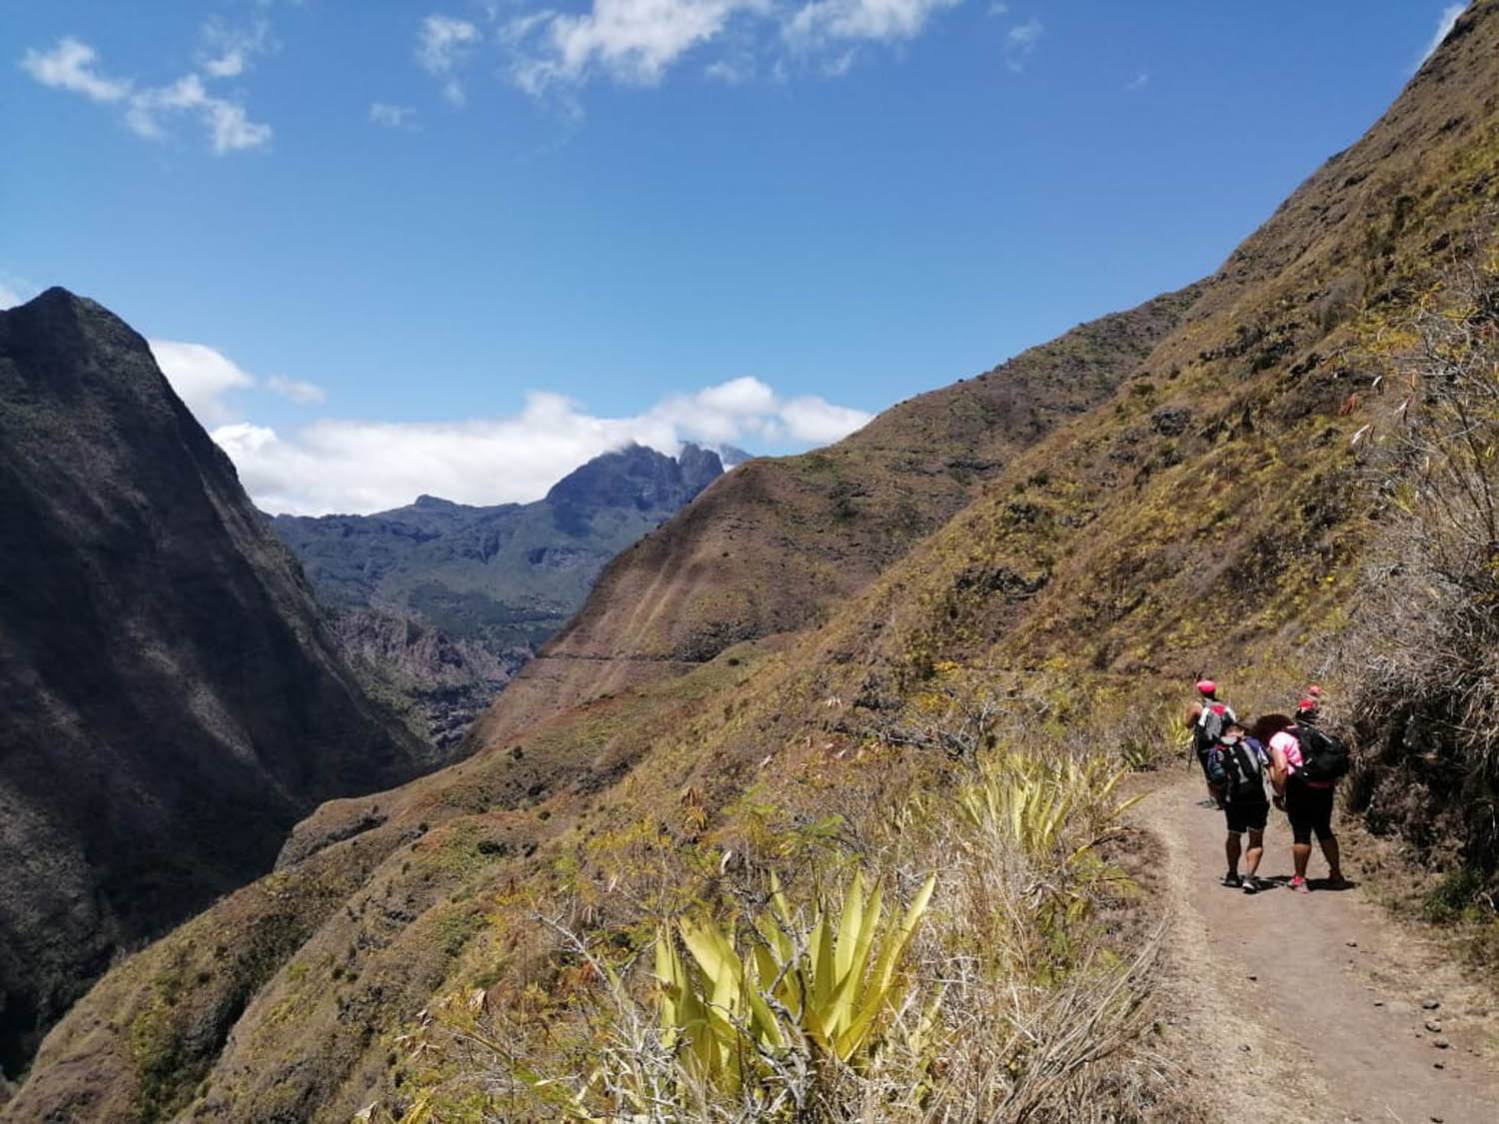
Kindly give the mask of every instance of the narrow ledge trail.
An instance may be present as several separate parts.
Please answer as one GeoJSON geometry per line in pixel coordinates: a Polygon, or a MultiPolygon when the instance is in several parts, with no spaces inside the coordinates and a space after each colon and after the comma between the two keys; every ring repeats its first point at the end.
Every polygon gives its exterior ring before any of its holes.
{"type": "Polygon", "coordinates": [[[1272,809],[1259,876],[1278,884],[1253,896],[1223,886],[1225,823],[1223,813],[1205,806],[1202,780],[1177,774],[1138,804],[1134,819],[1161,842],[1163,866],[1157,884],[1167,897],[1168,951],[1160,1026],[1166,1053],[1183,1066],[1199,1100],[1219,1120],[1495,1124],[1499,1115],[1499,1003],[1468,979],[1415,924],[1399,922],[1358,888],[1358,854],[1350,845],[1343,865],[1354,886],[1344,891],[1317,890],[1326,865],[1314,848],[1310,895],[1296,895],[1284,886],[1291,873],[1290,834],[1284,815],[1272,809]]]}

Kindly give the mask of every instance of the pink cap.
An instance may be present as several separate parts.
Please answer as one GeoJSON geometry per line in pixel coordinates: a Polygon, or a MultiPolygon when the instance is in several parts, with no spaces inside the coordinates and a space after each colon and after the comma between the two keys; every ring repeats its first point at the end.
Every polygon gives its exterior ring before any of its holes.
{"type": "Polygon", "coordinates": [[[1217,689],[1217,684],[1213,680],[1204,678],[1196,683],[1196,689],[1201,693],[1205,695],[1210,695],[1216,693],[1217,689]]]}

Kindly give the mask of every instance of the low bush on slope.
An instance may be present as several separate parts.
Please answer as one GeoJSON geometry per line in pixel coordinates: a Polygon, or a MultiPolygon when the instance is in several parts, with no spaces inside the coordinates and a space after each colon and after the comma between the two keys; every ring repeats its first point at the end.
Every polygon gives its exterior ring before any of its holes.
{"type": "Polygon", "coordinates": [[[1369,472],[1385,500],[1381,518],[1387,532],[1366,568],[1360,611],[1336,665],[1339,675],[1357,687],[1350,710],[1364,751],[1350,794],[1350,804],[1377,833],[1395,833],[1406,841],[1418,862],[1446,874],[1430,901],[1430,915],[1445,920],[1473,906],[1473,916],[1494,918],[1499,887],[1499,525],[1499,245],[1489,225],[1473,237],[1475,251],[1434,285],[1402,328],[1383,342],[1399,356],[1398,376],[1384,394],[1391,407],[1359,435],[1373,450],[1369,472]]]}

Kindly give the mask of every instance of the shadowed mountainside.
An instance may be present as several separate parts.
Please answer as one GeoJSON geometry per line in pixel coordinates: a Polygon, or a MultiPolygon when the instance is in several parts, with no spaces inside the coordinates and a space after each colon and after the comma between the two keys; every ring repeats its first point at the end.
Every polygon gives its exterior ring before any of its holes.
{"type": "Polygon", "coordinates": [[[272,526],[300,558],[317,599],[330,612],[334,634],[347,658],[375,695],[403,714],[415,732],[442,748],[453,747],[519,668],[579,608],[607,561],[681,509],[724,472],[718,453],[688,443],[676,458],[636,445],[596,457],[554,485],[543,499],[526,505],[468,506],[425,495],[407,507],[367,516],[275,517],[272,526]]]}
{"type": "Polygon", "coordinates": [[[0,1032],[0,1069],[17,1074],[46,1029],[118,954],[268,870],[288,828],[320,800],[403,781],[436,759],[363,698],[321,627],[297,565],[249,503],[229,462],[170,389],[141,337],[98,305],[56,288],[0,316],[0,694],[0,1032]]]}
{"type": "MultiPolygon", "coordinates": [[[[16,1120],[79,1112],[96,1119],[343,1119],[373,1101],[398,1114],[445,1075],[397,1043],[450,994],[556,1028],[571,1016],[551,991],[568,970],[536,936],[533,915],[566,913],[599,940],[639,949],[651,918],[634,903],[650,894],[678,904],[718,896],[730,854],[751,870],[776,869],[795,846],[826,847],[829,820],[852,837],[890,811],[891,775],[915,768],[940,785],[945,761],[920,735],[973,677],[1003,697],[1022,692],[1063,736],[1083,712],[1147,715],[1173,680],[1209,661],[1221,674],[1295,683],[1319,667],[1324,641],[1343,627],[1365,550],[1382,528],[1362,458],[1401,404],[1380,394],[1413,309],[1437,289],[1441,268],[1472,253],[1465,236],[1499,208],[1499,2],[1480,0],[1367,136],[1318,170],[1198,291],[1184,318],[1121,365],[1112,387],[953,493],[939,474],[858,482],[882,499],[868,526],[900,527],[896,500],[912,480],[953,497],[943,524],[879,539],[869,562],[835,529],[801,560],[775,503],[742,520],[725,482],[615,563],[556,650],[594,657],[606,679],[563,681],[517,705],[503,698],[469,760],[376,797],[328,805],[295,832],[277,870],[112,971],[51,1035],[11,1110],[16,1120]],[[251,1000],[212,972],[218,933],[236,932],[232,954],[259,964],[251,1000]],[[865,576],[807,597],[804,576],[846,567],[865,576]],[[646,655],[676,674],[622,675],[617,655],[646,655]],[[743,569],[701,574],[715,551],[744,552],[743,569]],[[672,571],[638,563],[660,548],[672,571]],[[803,614],[775,617],[783,595],[803,614]],[[683,557],[663,548],[698,543],[683,557]]],[[[887,422],[892,457],[917,430],[887,422]]],[[[927,445],[913,444],[904,456],[930,465],[927,445]]],[[[855,437],[841,455],[869,464],[855,437]]]]}

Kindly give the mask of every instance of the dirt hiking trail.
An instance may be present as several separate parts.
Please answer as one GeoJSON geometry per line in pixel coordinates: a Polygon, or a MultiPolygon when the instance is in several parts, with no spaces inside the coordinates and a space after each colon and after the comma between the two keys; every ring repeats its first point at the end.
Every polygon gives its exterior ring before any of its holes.
{"type": "Polygon", "coordinates": [[[1345,842],[1344,865],[1352,890],[1318,889],[1327,867],[1315,847],[1309,873],[1313,893],[1297,895],[1283,885],[1291,875],[1290,834],[1284,815],[1272,809],[1259,876],[1279,883],[1253,896],[1223,886],[1225,823],[1223,813],[1205,806],[1201,777],[1178,772],[1136,806],[1137,822],[1161,841],[1164,867],[1159,883],[1167,897],[1169,955],[1161,1029],[1170,1054],[1187,1062],[1187,1078],[1218,1117],[1225,1120],[1444,1122],[1448,1124],[1499,1123],[1499,1010],[1415,926],[1398,923],[1358,888],[1359,860],[1354,839],[1345,842]]]}

